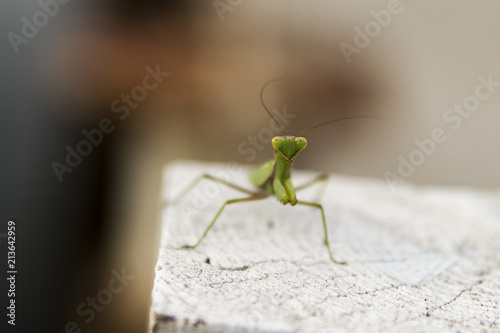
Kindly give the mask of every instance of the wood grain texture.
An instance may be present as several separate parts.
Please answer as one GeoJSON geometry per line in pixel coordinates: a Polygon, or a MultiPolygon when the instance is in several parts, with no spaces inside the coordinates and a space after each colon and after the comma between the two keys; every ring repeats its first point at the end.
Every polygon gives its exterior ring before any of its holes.
{"type": "MultiPolygon", "coordinates": [[[[246,196],[205,179],[180,202],[163,208],[161,241],[152,296],[150,328],[152,332],[453,332],[461,331],[500,332],[500,191],[486,191],[477,189],[420,187],[402,183],[394,192],[383,181],[332,175],[322,196],[320,184],[297,194],[300,200],[314,200],[318,195],[325,209],[331,243],[336,259],[349,262],[347,266],[334,265],[328,258],[319,211],[303,206],[283,207],[273,197],[262,201],[228,206],[200,246],[193,250],[181,249],[181,245],[195,243],[225,200],[246,196]]],[[[164,199],[171,198],[203,172],[218,175],[249,188],[246,167],[234,168],[227,164],[215,164],[182,162],[171,165],[165,170],[164,199]]],[[[313,177],[315,173],[294,171],[292,178],[297,186],[313,177]]]]}

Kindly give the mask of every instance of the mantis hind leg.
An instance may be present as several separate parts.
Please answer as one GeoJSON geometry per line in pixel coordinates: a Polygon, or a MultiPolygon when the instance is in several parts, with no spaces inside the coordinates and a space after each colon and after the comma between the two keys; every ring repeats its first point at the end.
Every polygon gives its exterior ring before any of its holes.
{"type": "Polygon", "coordinates": [[[295,190],[298,191],[309,187],[319,182],[323,182],[325,185],[329,177],[329,175],[325,173],[323,174],[322,174],[299,186],[295,187],[295,190]]]}
{"type": "Polygon", "coordinates": [[[266,194],[261,194],[253,196],[244,198],[228,200],[224,203],[215,216],[209,225],[206,229],[201,237],[196,244],[192,245],[185,245],[181,247],[183,248],[196,248],[202,241],[206,236],[215,223],[226,206],[231,204],[252,201],[261,200],[266,198],[270,195],[266,194]]]}
{"type": "Polygon", "coordinates": [[[329,174],[323,173],[325,174],[321,174],[318,176],[299,186],[295,187],[295,191],[297,191],[310,187],[315,184],[321,182],[322,184],[320,191],[316,194],[316,200],[320,200],[326,188],[327,182],[329,178],[329,174]]]}
{"type": "Polygon", "coordinates": [[[241,192],[254,196],[260,195],[260,193],[249,190],[219,178],[212,176],[208,174],[203,174],[198,177],[174,198],[170,203],[175,204],[179,201],[191,190],[203,179],[208,179],[219,183],[234,189],[241,192]]]}
{"type": "Polygon", "coordinates": [[[301,201],[298,201],[297,204],[303,205],[316,208],[320,210],[321,212],[322,219],[324,232],[325,236],[325,243],[328,250],[329,256],[332,262],[338,264],[342,265],[346,265],[348,263],[344,262],[340,262],[334,259],[331,251],[326,222],[323,206],[321,204],[317,203],[301,201]]]}

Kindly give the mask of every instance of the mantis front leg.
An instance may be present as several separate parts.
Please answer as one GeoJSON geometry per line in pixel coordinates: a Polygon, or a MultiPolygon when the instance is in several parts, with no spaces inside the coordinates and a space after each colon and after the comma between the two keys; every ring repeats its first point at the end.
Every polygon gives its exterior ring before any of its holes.
{"type": "Polygon", "coordinates": [[[279,178],[275,178],[273,182],[273,186],[274,192],[278,201],[285,205],[289,203],[293,206],[297,205],[297,200],[294,187],[290,179],[291,178],[285,179],[282,183],[279,178]]]}
{"type": "Polygon", "coordinates": [[[285,205],[290,202],[287,192],[283,184],[280,179],[276,178],[273,181],[273,190],[276,197],[278,201],[284,205],[285,205]]]}
{"type": "Polygon", "coordinates": [[[290,204],[293,206],[295,206],[297,204],[297,200],[295,190],[292,183],[290,178],[286,179],[285,178],[284,185],[285,189],[290,200],[290,204]]]}

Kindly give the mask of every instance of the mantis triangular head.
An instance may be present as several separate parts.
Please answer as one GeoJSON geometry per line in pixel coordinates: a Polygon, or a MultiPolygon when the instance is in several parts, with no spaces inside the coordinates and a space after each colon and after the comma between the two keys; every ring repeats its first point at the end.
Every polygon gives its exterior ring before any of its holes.
{"type": "Polygon", "coordinates": [[[272,145],[274,149],[280,152],[287,162],[291,162],[298,154],[301,151],[305,148],[307,144],[307,140],[302,137],[295,137],[277,136],[272,139],[272,145]]]}

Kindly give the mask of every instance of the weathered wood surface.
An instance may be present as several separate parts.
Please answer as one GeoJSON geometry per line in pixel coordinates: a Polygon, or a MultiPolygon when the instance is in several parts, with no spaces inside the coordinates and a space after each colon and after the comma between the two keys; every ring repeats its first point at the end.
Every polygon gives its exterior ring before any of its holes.
{"type": "MultiPolygon", "coordinates": [[[[326,251],[319,210],[304,206],[283,207],[273,198],[262,201],[228,206],[202,244],[195,250],[179,249],[183,244],[194,244],[225,200],[245,196],[240,193],[205,180],[179,203],[163,208],[161,241],[152,296],[150,329],[154,332],[462,332],[500,332],[500,192],[474,189],[419,187],[403,183],[393,192],[384,181],[332,175],[320,199],[325,209],[334,256],[349,263],[344,267],[330,262],[326,251]]],[[[246,177],[248,169],[235,170],[228,164],[186,163],[173,164],[165,171],[164,198],[171,198],[201,173],[226,176],[232,181],[250,187],[246,177]]],[[[321,185],[298,194],[299,199],[310,200],[320,193],[321,185]]],[[[293,178],[296,185],[310,179],[314,174],[294,170],[293,178]]]]}

